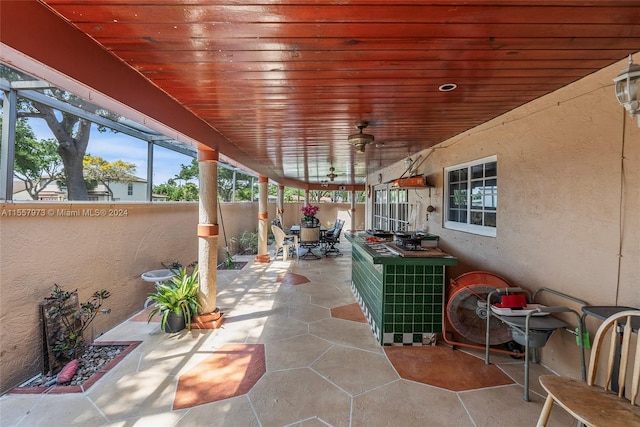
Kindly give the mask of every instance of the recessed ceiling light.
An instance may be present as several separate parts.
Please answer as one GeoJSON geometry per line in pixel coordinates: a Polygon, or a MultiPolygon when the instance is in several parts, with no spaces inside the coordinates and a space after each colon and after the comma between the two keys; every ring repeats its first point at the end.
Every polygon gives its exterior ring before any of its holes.
{"type": "Polygon", "coordinates": [[[453,83],[448,83],[450,84],[444,84],[439,87],[439,91],[444,92],[452,91],[453,90],[457,88],[457,85],[453,83]]]}

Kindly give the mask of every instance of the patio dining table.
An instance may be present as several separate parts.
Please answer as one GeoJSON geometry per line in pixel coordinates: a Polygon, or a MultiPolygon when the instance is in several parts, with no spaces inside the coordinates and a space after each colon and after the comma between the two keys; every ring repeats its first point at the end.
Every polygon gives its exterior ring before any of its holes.
{"type": "MultiPolygon", "coordinates": [[[[291,234],[294,234],[299,235],[300,231],[300,225],[292,225],[290,229],[291,234]]],[[[327,228],[321,225],[320,226],[320,233],[321,239],[323,236],[325,232],[326,234],[327,228]]]]}

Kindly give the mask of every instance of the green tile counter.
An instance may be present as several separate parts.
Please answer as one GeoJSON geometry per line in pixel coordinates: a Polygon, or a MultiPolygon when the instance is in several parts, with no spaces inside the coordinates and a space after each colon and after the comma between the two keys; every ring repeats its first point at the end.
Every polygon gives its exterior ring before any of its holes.
{"type": "Polygon", "coordinates": [[[351,288],[359,303],[378,342],[383,345],[421,345],[423,341],[423,334],[442,332],[443,301],[444,297],[445,266],[457,265],[458,259],[449,255],[424,257],[414,256],[404,257],[391,252],[382,244],[369,244],[365,239],[370,235],[363,233],[345,233],[345,237],[352,243],[352,279],[351,288]]]}

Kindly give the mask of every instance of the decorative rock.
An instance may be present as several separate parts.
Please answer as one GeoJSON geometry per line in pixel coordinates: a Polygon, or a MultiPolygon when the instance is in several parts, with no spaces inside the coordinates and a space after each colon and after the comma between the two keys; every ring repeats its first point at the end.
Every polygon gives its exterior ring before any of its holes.
{"type": "Polygon", "coordinates": [[[60,372],[58,376],[58,383],[62,384],[70,381],[73,377],[78,369],[79,363],[78,359],[74,359],[66,364],[60,372]]]}
{"type": "MultiPolygon", "coordinates": [[[[89,346],[85,348],[82,356],[77,361],[77,369],[73,378],[70,378],[71,382],[67,381],[68,385],[82,385],[95,373],[101,370],[103,366],[112,360],[122,352],[128,346],[118,345],[111,346],[89,346]]],[[[43,387],[46,383],[54,381],[58,376],[55,374],[39,375],[28,383],[22,385],[25,387],[43,387]]],[[[63,383],[59,379],[58,383],[63,383]]]]}

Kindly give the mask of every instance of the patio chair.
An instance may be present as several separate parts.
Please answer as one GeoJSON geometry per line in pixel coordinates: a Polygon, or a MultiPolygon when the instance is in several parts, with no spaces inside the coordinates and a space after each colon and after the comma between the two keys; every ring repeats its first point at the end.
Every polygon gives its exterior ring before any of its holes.
{"type": "Polygon", "coordinates": [[[540,376],[539,381],[548,394],[538,421],[537,426],[546,426],[554,403],[559,405],[583,424],[589,426],[640,426],[640,408],[637,404],[640,382],[640,339],[635,336],[636,343],[635,355],[630,347],[634,330],[637,334],[640,324],[640,310],[626,310],[608,317],[598,329],[594,339],[586,382],[566,377],[551,375],[540,376]],[[617,369],[618,393],[612,392],[612,379],[617,369]],[[598,375],[601,354],[604,360],[601,367],[606,369],[598,375]],[[595,385],[596,379],[605,380],[602,387],[595,385]],[[626,379],[631,379],[631,384],[625,389],[626,379]],[[634,370],[629,376],[627,368],[634,370]],[[605,335],[609,335],[605,343],[605,335]]]}
{"type": "Polygon", "coordinates": [[[302,254],[298,253],[298,259],[317,259],[321,258],[318,254],[313,253],[313,249],[320,246],[320,227],[301,227],[300,230],[299,243],[299,247],[307,250],[302,254]]]}
{"type": "Polygon", "coordinates": [[[340,228],[342,225],[340,224],[344,224],[344,221],[339,219],[337,219],[331,227],[324,232],[326,233],[321,233],[321,241],[324,241],[324,238],[334,233],[336,229],[336,227],[340,225],[340,228]]]}
{"type": "Polygon", "coordinates": [[[287,235],[291,234],[290,230],[284,227],[280,219],[278,217],[271,222],[271,224],[276,226],[283,230],[287,235]]]}
{"type": "Polygon", "coordinates": [[[283,229],[274,224],[272,224],[271,228],[273,233],[276,244],[274,259],[277,258],[278,254],[282,252],[283,261],[287,261],[290,254],[294,253],[294,248],[297,253],[298,240],[297,236],[293,235],[287,235],[283,229]]]}
{"type": "Polygon", "coordinates": [[[335,245],[340,243],[340,235],[344,224],[344,220],[337,220],[334,226],[326,232],[323,238],[324,250],[324,256],[341,256],[343,255],[340,251],[335,245]]]}

